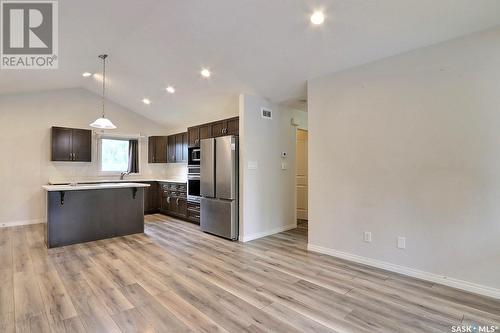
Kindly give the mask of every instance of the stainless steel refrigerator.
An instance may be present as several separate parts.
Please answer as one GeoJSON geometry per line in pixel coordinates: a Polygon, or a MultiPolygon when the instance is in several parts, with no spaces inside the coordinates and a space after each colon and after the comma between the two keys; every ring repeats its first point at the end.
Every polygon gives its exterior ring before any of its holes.
{"type": "Polygon", "coordinates": [[[239,162],[238,136],[225,136],[223,137],[213,138],[201,140],[200,183],[201,206],[200,219],[201,230],[206,232],[230,239],[235,240],[238,238],[238,216],[239,212],[238,203],[239,162]]]}

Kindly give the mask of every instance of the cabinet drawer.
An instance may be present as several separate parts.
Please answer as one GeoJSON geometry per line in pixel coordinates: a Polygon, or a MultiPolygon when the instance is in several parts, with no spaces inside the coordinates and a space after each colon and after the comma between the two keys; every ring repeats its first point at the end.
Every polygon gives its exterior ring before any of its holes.
{"type": "Polygon", "coordinates": [[[191,212],[199,214],[200,210],[200,206],[198,205],[192,205],[188,204],[188,212],[191,212]]]}
{"type": "Polygon", "coordinates": [[[200,216],[199,212],[192,211],[188,209],[187,214],[187,219],[191,221],[199,224],[200,220],[200,216]]]}
{"type": "Polygon", "coordinates": [[[180,191],[185,192],[187,191],[187,187],[186,184],[178,184],[177,186],[177,190],[180,191]]]}

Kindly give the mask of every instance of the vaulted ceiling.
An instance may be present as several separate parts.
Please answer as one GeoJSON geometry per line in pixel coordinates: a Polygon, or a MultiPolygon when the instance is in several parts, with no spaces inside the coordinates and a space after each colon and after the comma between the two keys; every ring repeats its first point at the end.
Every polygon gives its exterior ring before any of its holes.
{"type": "Polygon", "coordinates": [[[231,115],[237,112],[237,96],[240,92],[260,95],[275,102],[304,107],[300,100],[306,99],[306,83],[308,79],[355,66],[417,48],[440,42],[500,24],[500,0],[211,0],[59,0],[59,70],[0,71],[0,94],[15,93],[82,86],[99,93],[99,80],[95,78],[82,78],[81,72],[100,72],[100,64],[97,55],[104,52],[109,54],[108,75],[109,99],[167,126],[178,127],[231,115]],[[312,26],[308,18],[314,9],[324,9],[326,20],[323,26],[312,26]],[[210,79],[201,78],[199,72],[202,67],[209,67],[214,72],[210,79]],[[168,84],[176,88],[176,94],[169,94],[164,90],[168,84]],[[140,101],[146,96],[153,102],[148,107],[140,101]]]}

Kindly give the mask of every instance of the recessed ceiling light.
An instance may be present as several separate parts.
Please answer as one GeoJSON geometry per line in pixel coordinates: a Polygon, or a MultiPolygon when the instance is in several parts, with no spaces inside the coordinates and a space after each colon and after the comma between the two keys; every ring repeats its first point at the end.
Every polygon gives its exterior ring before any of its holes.
{"type": "Polygon", "coordinates": [[[86,78],[92,76],[93,74],[89,72],[85,72],[81,74],[83,75],[82,76],[86,78]]]}
{"type": "Polygon", "coordinates": [[[320,25],[324,23],[325,17],[322,11],[316,11],[311,15],[310,19],[312,24],[313,23],[315,25],[320,25]]]}
{"type": "Polygon", "coordinates": [[[151,104],[151,102],[148,98],[144,98],[142,101],[144,104],[149,105],[151,104]]]}
{"type": "Polygon", "coordinates": [[[209,78],[211,76],[211,72],[208,69],[204,68],[203,68],[200,73],[201,73],[202,76],[206,78],[209,78]]]}
{"type": "Polygon", "coordinates": [[[172,86],[168,86],[166,89],[167,92],[172,94],[175,93],[175,88],[172,86]]]}

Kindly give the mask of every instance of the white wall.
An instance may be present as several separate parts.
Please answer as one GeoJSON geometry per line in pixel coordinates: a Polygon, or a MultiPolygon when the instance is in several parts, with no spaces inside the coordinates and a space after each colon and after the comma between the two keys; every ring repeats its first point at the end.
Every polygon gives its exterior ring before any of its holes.
{"type": "MultiPolygon", "coordinates": [[[[0,123],[2,127],[0,134],[0,150],[2,154],[0,165],[0,225],[43,221],[45,217],[45,195],[41,187],[51,181],[59,181],[95,179],[98,175],[96,139],[93,144],[93,163],[50,162],[50,126],[59,126],[91,129],[88,125],[99,116],[100,97],[83,89],[67,89],[63,90],[26,94],[0,95],[0,123]]],[[[109,133],[121,134],[166,135],[165,129],[151,121],[137,114],[112,103],[107,103],[107,115],[119,128],[109,133]]],[[[141,159],[141,177],[166,177],[175,176],[184,169],[185,165],[147,164],[147,138],[140,141],[141,159]]]]}
{"type": "Polygon", "coordinates": [[[240,240],[246,241],[296,227],[295,194],[295,127],[291,125],[292,116],[301,119],[301,125],[306,127],[307,116],[303,117],[299,111],[276,105],[256,96],[240,95],[240,240]],[[270,108],[273,112],[273,120],[268,120],[261,117],[261,107],[270,108]],[[248,169],[249,163],[257,163],[257,169],[248,169]],[[285,160],[281,158],[281,152],[287,152],[288,156],[285,160]],[[282,160],[288,165],[286,170],[281,169],[282,160]]]}
{"type": "Polygon", "coordinates": [[[500,297],[500,42],[500,30],[496,29],[419,50],[353,69],[310,81],[308,87],[309,112],[310,196],[309,244],[311,249],[383,266],[475,291],[500,297]],[[396,248],[396,236],[406,236],[407,247],[404,251],[396,248]],[[363,231],[373,232],[373,243],[363,243],[363,231]]]}

